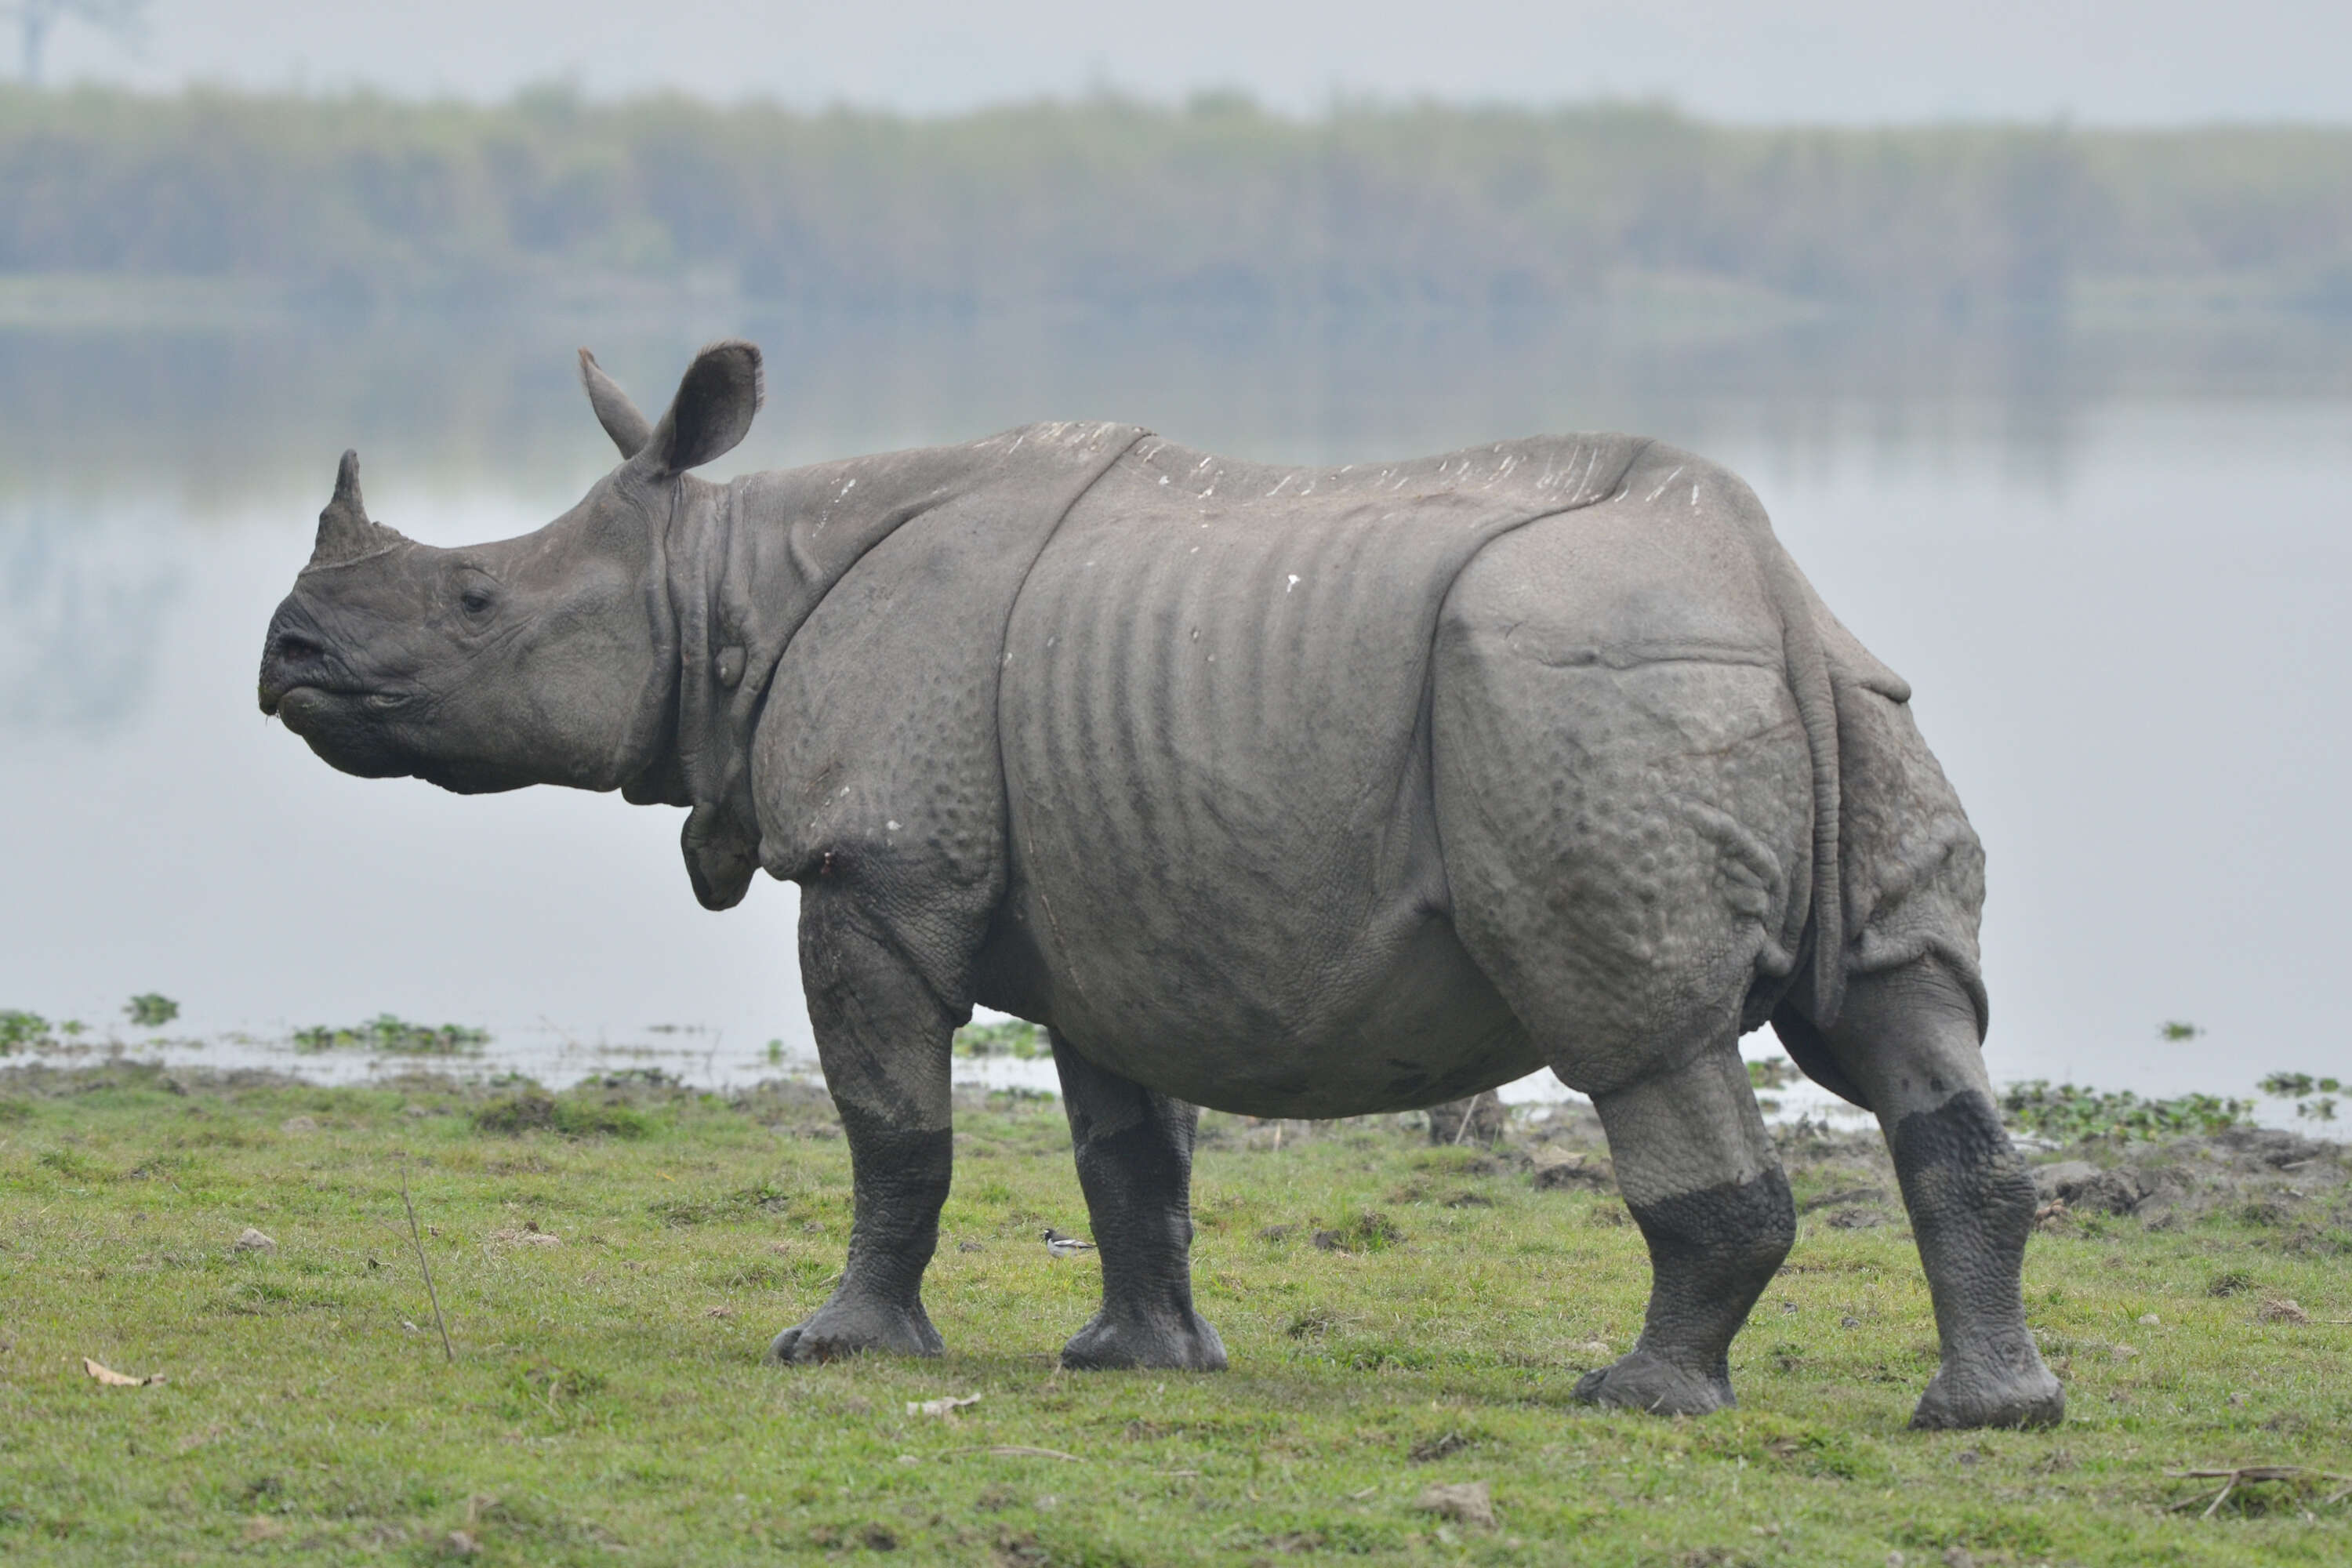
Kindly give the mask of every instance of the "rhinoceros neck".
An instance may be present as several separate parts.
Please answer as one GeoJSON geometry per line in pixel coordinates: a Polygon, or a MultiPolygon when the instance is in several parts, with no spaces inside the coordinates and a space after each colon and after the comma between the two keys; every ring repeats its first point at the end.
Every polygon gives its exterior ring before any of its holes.
{"type": "Polygon", "coordinates": [[[677,748],[671,798],[695,808],[684,832],[686,855],[698,898],[714,909],[734,903],[758,866],[757,831],[750,795],[749,748],[777,662],[818,605],[877,544],[929,514],[977,493],[1009,485],[1017,505],[1022,476],[1069,468],[1094,473],[1141,432],[1124,426],[1050,425],[1024,427],[963,446],[914,449],[751,475],[721,487],[686,480],[668,541],[667,569],[677,637],[677,748]]]}

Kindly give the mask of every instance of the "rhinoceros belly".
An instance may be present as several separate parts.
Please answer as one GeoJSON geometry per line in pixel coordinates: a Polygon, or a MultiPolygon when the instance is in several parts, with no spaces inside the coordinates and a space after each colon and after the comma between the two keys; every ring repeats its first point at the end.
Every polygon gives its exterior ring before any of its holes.
{"type": "Polygon", "coordinates": [[[1427,689],[1433,627],[1449,585],[1484,543],[1531,519],[1571,510],[1609,496],[1642,444],[1625,437],[1587,437],[1518,443],[1386,468],[1302,471],[1238,464],[1147,440],[1074,508],[1034,567],[1011,616],[998,705],[1013,842],[1010,916],[1038,959],[1038,1011],[1102,1066],[1194,1102],[1256,1114],[1325,1116],[1432,1103],[1519,1076],[1542,1065],[1523,1030],[1454,937],[1430,798],[1427,689]]]}

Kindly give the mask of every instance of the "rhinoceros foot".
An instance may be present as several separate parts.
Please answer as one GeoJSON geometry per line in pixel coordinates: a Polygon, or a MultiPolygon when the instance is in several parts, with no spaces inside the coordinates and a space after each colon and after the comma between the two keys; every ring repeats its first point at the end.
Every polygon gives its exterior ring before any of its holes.
{"type": "Polygon", "coordinates": [[[1727,1377],[1710,1375],[1676,1365],[1638,1347],[1609,1366],[1588,1373],[1575,1385],[1574,1397],[1581,1403],[1617,1406],[1662,1415],[1697,1415],[1733,1406],[1737,1403],[1727,1377]]]}
{"type": "Polygon", "coordinates": [[[1915,1410],[1909,1426],[1919,1430],[1960,1429],[1989,1427],[2033,1428],[2059,1426],[2064,1415],[2064,1394],[2061,1383],[2035,1356],[2032,1365],[1998,1375],[1980,1371],[1956,1376],[1948,1364],[1935,1374],[1915,1410]]]}
{"type": "Polygon", "coordinates": [[[1225,1370],[1228,1361],[1218,1332],[1196,1314],[1187,1313],[1185,1321],[1171,1318],[1139,1320],[1114,1319],[1100,1313],[1065,1345],[1061,1364],[1074,1370],[1141,1369],[1210,1372],[1225,1370]]]}
{"type": "Polygon", "coordinates": [[[919,1301],[906,1305],[866,1299],[844,1300],[835,1296],[806,1321],[780,1333],[772,1343],[766,1359],[776,1364],[814,1364],[875,1351],[935,1358],[943,1353],[943,1342],[919,1301]]]}

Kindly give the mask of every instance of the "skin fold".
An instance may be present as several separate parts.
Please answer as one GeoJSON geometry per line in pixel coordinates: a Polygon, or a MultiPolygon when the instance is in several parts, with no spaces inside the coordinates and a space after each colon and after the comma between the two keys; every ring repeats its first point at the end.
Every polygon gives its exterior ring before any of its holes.
{"type": "Polygon", "coordinates": [[[1048,1026],[1105,1283],[1101,1308],[1064,1349],[1071,1367],[1219,1370],[1226,1352],[1192,1300],[1189,1192],[1196,1107],[1319,1118],[1438,1104],[1547,1067],[1595,1101],[1654,1273],[1640,1342],[1578,1386],[1584,1400],[1686,1415],[1732,1404],[1727,1349],[1794,1238],[1794,1213],[1737,1047],[1769,1019],[1807,1073],[1878,1115],[1895,1157],[1935,1301],[1944,1358],[1914,1417],[1927,1427],[2054,1423],[2063,1403],[2025,1327],[2018,1281],[2032,1190],[1996,1118],[1980,1058],[1982,848],[1911,718],[1908,690],[1822,606],[1738,479],[1692,455],[1622,435],[1540,437],[1391,465],[1301,470],[1232,461],[1116,424],[1034,425],[981,441],[706,482],[690,472],[737,445],[761,401],[759,351],[731,341],[703,350],[658,419],[647,419],[583,351],[583,381],[622,462],[563,516],[523,538],[445,551],[370,521],[347,453],[313,552],[267,634],[259,701],[337,769],[474,793],[556,783],[687,809],[680,844],[698,898],[729,908],[761,869],[801,888],[800,964],[822,1065],[852,1153],[856,1221],[839,1287],[771,1350],[785,1364],[876,1351],[940,1352],[919,1291],[951,1179],[950,1039],[979,1005],[1048,1026]]]}

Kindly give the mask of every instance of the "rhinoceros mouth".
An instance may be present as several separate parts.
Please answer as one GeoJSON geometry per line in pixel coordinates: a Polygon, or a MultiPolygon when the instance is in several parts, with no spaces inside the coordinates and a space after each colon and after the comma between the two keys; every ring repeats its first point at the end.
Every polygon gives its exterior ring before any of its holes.
{"type": "MultiPolygon", "coordinates": [[[[340,771],[365,777],[404,776],[414,771],[393,741],[372,722],[368,693],[299,684],[275,694],[274,713],[290,731],[302,739],[317,755],[340,771]]],[[[265,711],[271,711],[272,704],[265,699],[265,711]]]]}
{"type": "Polygon", "coordinates": [[[273,690],[265,686],[259,695],[263,715],[280,718],[300,734],[295,715],[338,704],[354,705],[374,713],[394,713],[413,704],[415,694],[398,690],[331,687],[306,682],[273,690]]]}

